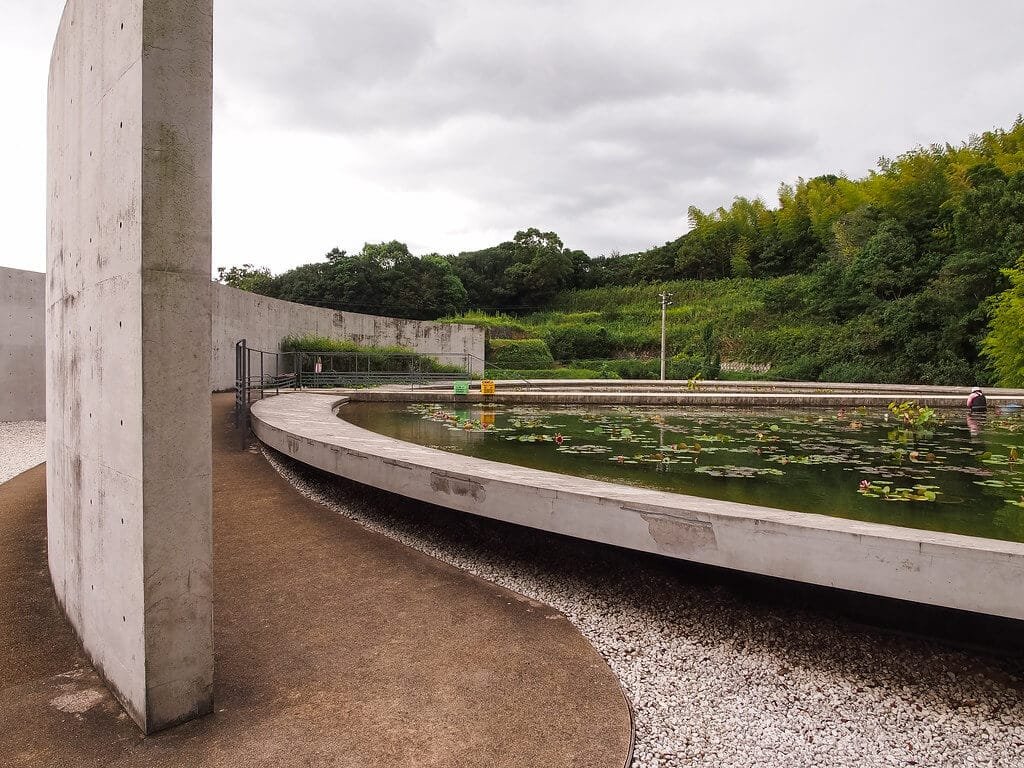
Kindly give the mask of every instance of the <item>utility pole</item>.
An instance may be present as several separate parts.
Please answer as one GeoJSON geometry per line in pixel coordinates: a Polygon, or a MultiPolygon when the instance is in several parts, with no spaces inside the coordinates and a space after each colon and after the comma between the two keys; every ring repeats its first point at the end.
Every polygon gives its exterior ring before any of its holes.
{"type": "Polygon", "coordinates": [[[673,295],[662,291],[660,294],[661,304],[661,362],[660,377],[661,381],[666,381],[666,312],[667,308],[671,303],[669,300],[673,295]]]}

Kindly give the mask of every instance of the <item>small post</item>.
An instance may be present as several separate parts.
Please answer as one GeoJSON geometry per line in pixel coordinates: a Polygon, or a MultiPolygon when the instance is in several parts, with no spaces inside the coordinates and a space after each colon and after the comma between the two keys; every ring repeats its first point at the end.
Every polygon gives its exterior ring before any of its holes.
{"type": "Polygon", "coordinates": [[[673,295],[662,291],[660,294],[661,304],[661,357],[660,378],[661,382],[666,380],[666,312],[667,308],[671,303],[669,300],[673,295]]]}

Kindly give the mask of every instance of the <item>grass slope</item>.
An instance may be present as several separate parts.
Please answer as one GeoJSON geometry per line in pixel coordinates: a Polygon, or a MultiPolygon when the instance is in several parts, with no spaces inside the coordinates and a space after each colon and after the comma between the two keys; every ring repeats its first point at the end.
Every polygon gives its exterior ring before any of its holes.
{"type": "MultiPolygon", "coordinates": [[[[607,331],[609,358],[651,360],[660,352],[660,305],[658,294],[664,289],[673,295],[667,315],[667,351],[677,362],[697,359],[702,353],[701,340],[705,327],[711,323],[722,360],[750,364],[771,364],[773,378],[817,378],[835,368],[836,340],[850,335],[850,329],[823,321],[805,309],[798,298],[807,291],[807,277],[797,275],[768,279],[736,278],[713,281],[681,281],[663,284],[602,288],[564,293],[556,299],[553,310],[515,318],[474,312],[444,320],[479,325],[488,329],[493,337],[533,337],[550,341],[563,335],[566,329],[599,326],[607,331]]],[[[630,378],[657,376],[657,365],[647,365],[643,371],[612,362],[609,367],[630,378]]],[[[561,364],[584,360],[582,367],[595,370],[601,361],[578,355],[555,354],[561,364]]]]}

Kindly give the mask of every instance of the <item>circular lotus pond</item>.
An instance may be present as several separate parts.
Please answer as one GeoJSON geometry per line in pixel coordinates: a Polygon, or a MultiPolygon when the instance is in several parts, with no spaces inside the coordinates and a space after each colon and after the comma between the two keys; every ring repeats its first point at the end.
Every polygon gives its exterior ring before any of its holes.
{"type": "Polygon", "coordinates": [[[860,520],[1024,542],[1024,415],[991,413],[986,417],[946,414],[924,428],[912,428],[887,414],[863,409],[790,411],[712,410],[588,406],[574,407],[376,403],[351,403],[340,412],[348,422],[399,439],[455,453],[583,477],[705,497],[860,520]]]}

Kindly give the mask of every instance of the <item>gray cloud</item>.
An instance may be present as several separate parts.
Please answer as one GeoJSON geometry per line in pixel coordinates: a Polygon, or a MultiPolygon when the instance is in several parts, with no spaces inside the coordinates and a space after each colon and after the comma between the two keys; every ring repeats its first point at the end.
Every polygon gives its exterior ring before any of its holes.
{"type": "MultiPolygon", "coordinates": [[[[219,68],[232,84],[244,88],[247,98],[259,97],[273,121],[346,133],[392,129],[425,129],[463,115],[497,115],[510,120],[559,121],[602,104],[639,105],[654,98],[722,92],[767,95],[785,88],[786,75],[757,51],[696,38],[680,40],[668,35],[634,35],[586,34],[586,30],[554,26],[542,11],[514,14],[511,20],[479,10],[458,14],[453,3],[315,3],[283,10],[278,3],[246,3],[244,15],[228,5],[217,52],[219,68]]],[[[585,10],[587,3],[564,4],[585,10]]]]}
{"type": "Polygon", "coordinates": [[[223,73],[226,110],[243,98],[251,119],[333,135],[362,150],[352,165],[357,176],[410,189],[449,189],[477,206],[480,227],[508,231],[540,222],[559,231],[590,230],[610,215],[620,223],[616,237],[579,235],[586,248],[597,251],[648,246],[630,227],[633,217],[663,218],[676,235],[685,225],[685,208],[693,201],[686,188],[720,189],[719,179],[742,177],[761,159],[788,157],[814,141],[810,133],[788,121],[782,104],[792,83],[782,65],[736,37],[749,20],[716,27],[687,29],[672,18],[680,14],[673,4],[657,4],[666,24],[602,2],[466,5],[455,3],[311,3],[299,9],[263,1],[234,7],[221,2],[218,31],[237,23],[236,31],[219,36],[218,71],[223,73]]]}
{"type": "MultiPolygon", "coordinates": [[[[216,0],[215,9],[214,257],[218,264],[253,262],[283,268],[315,259],[335,245],[353,249],[366,240],[400,237],[419,252],[483,248],[531,224],[560,232],[566,242],[594,254],[641,249],[677,236],[685,229],[686,207],[715,208],[737,195],[773,197],[779,182],[840,170],[861,176],[880,155],[893,156],[919,143],[952,141],[1011,122],[1022,107],[1024,3],[1014,0],[900,0],[848,0],[840,4],[811,0],[685,0],[296,0],[216,0]]],[[[0,207],[14,225],[1,229],[7,263],[41,269],[45,164],[45,96],[47,63],[63,0],[0,0],[0,61],[10,73],[8,107],[19,118],[0,125],[0,139],[17,150],[8,160],[0,207]]]]}
{"type": "MultiPolygon", "coordinates": [[[[929,127],[954,124],[927,111],[952,81],[969,82],[965,60],[989,81],[1017,59],[1011,35],[965,38],[946,23],[953,0],[908,0],[897,8],[875,0],[858,0],[835,8],[801,0],[780,0],[775,4],[698,2],[583,0],[476,3],[461,1],[367,2],[315,0],[285,5],[276,0],[222,0],[218,6],[218,103],[236,127],[308,132],[337,139],[346,178],[398,190],[430,207],[456,198],[471,215],[483,247],[494,234],[535,224],[561,232],[567,242],[595,253],[641,249],[683,232],[688,205],[711,209],[739,195],[772,197],[779,182],[836,169],[863,174],[878,156],[901,151],[922,140],[964,139],[967,133],[929,133],[929,127]]],[[[991,26],[976,14],[962,23],[972,35],[991,26]]],[[[997,1],[1000,18],[1022,15],[1011,2],[997,1]]],[[[446,250],[443,236],[426,249],[446,250]]]]}

